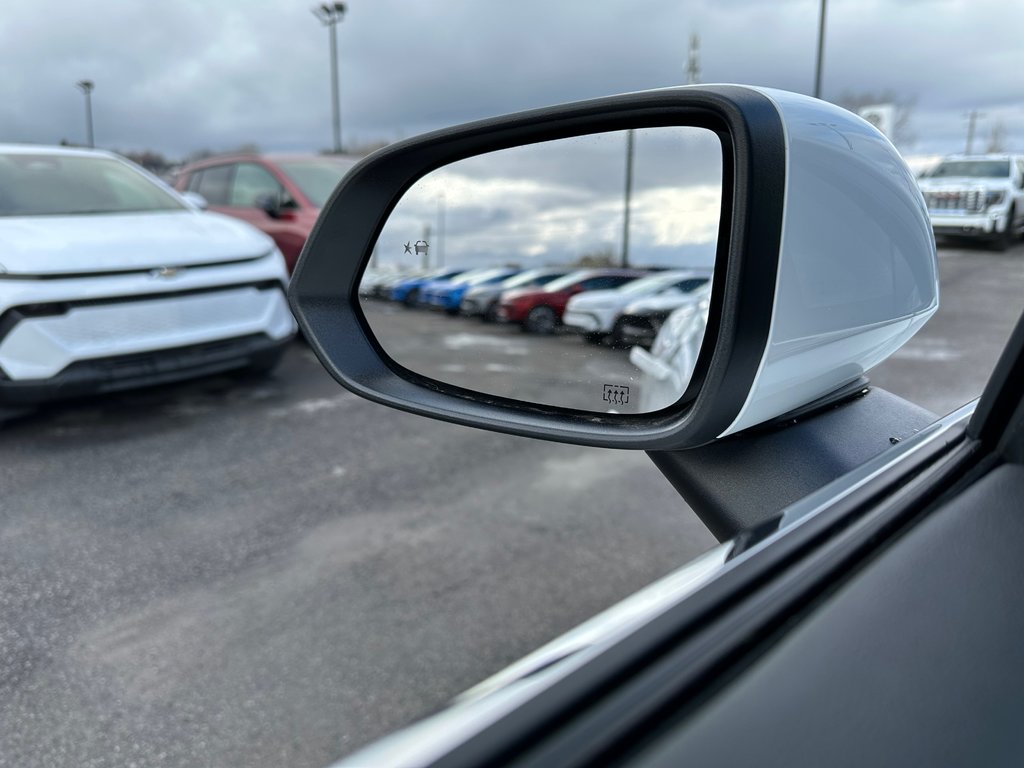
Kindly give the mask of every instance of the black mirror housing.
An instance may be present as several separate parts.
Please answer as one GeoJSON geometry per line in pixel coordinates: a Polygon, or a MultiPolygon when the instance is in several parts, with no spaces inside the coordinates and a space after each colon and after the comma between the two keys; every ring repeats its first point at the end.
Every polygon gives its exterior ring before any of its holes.
{"type": "Polygon", "coordinates": [[[290,286],[290,302],[303,332],[323,365],[343,386],[371,400],[421,415],[506,433],[584,445],[657,451],[695,447],[807,406],[860,390],[863,372],[906,342],[937,308],[938,294],[934,243],[923,200],[909,170],[887,140],[865,121],[832,105],[795,94],[741,86],[719,85],[672,88],[610,97],[510,115],[446,129],[385,147],[357,164],[341,182],[323,210],[297,264],[290,286]],[[712,130],[722,142],[722,192],[716,256],[704,339],[684,395],[671,406],[643,415],[587,412],[473,392],[411,372],[391,359],[376,340],[358,303],[358,285],[386,220],[406,191],[425,174],[465,158],[527,144],[605,132],[669,126],[693,126],[712,130]],[[874,220],[878,228],[849,229],[850,220],[874,220]]]}

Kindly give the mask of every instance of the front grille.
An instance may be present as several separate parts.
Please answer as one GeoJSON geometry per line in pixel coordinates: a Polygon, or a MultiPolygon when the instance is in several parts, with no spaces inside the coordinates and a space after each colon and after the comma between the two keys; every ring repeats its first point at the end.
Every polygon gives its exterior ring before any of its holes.
{"type": "Polygon", "coordinates": [[[957,211],[971,213],[979,213],[983,211],[985,206],[985,192],[981,190],[968,190],[966,191],[937,191],[925,193],[925,198],[928,209],[934,211],[957,211]]]}

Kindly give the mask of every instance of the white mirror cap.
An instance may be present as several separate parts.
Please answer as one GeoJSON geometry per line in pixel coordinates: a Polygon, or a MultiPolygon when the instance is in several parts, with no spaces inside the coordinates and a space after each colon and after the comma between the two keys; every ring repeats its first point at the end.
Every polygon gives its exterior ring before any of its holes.
{"type": "Polygon", "coordinates": [[[868,122],[847,111],[815,99],[772,89],[756,89],[772,100],[783,119],[786,145],[786,182],[782,238],[770,332],[754,382],[739,415],[721,436],[729,435],[797,409],[851,383],[899,349],[937,311],[939,291],[935,242],[923,197],[911,172],[893,145],[868,122]]]}

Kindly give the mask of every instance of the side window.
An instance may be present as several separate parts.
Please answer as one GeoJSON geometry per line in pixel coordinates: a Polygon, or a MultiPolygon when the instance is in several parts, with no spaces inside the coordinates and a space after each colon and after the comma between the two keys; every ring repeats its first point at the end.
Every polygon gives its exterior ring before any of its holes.
{"type": "Polygon", "coordinates": [[[203,172],[202,170],[192,173],[186,186],[187,191],[198,192],[198,188],[203,172]]]}
{"type": "Polygon", "coordinates": [[[283,187],[268,170],[254,163],[241,163],[236,168],[230,194],[230,205],[252,207],[260,196],[270,195],[275,199],[280,200],[284,193],[283,187]]]}
{"type": "Polygon", "coordinates": [[[202,195],[210,205],[227,205],[229,198],[229,187],[233,166],[229,165],[210,167],[203,170],[195,191],[202,195]]]}
{"type": "Polygon", "coordinates": [[[676,288],[683,292],[688,293],[702,286],[708,282],[707,279],[701,278],[694,278],[681,281],[675,284],[676,288]]]}
{"type": "Polygon", "coordinates": [[[595,289],[611,289],[616,288],[634,279],[634,278],[627,276],[606,276],[604,277],[596,278],[595,283],[592,287],[595,289]]]}

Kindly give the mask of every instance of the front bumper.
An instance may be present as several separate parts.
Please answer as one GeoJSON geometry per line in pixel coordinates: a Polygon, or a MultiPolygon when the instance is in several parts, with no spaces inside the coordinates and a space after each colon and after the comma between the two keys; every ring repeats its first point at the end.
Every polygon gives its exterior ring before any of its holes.
{"type": "Polygon", "coordinates": [[[578,311],[566,311],[563,316],[562,322],[572,330],[589,333],[600,332],[604,330],[601,325],[600,319],[595,315],[589,313],[578,311]]]}
{"type": "Polygon", "coordinates": [[[159,295],[21,305],[7,310],[0,319],[0,372],[10,381],[49,380],[75,362],[113,358],[165,349],[173,349],[257,334],[262,334],[275,341],[288,339],[295,333],[295,326],[281,284],[275,280],[263,284],[212,288],[186,294],[174,293],[159,295]]]}
{"type": "Polygon", "coordinates": [[[1006,224],[1006,211],[977,214],[951,214],[943,212],[930,212],[930,218],[933,230],[936,235],[983,236],[992,236],[1005,230],[1006,224]]]}
{"type": "Polygon", "coordinates": [[[0,404],[18,406],[29,406],[48,402],[110,393],[130,389],[171,383],[197,377],[217,374],[252,366],[269,367],[283,354],[292,338],[273,339],[262,333],[249,336],[145,353],[74,362],[50,379],[15,381],[0,376],[0,404]]]}

